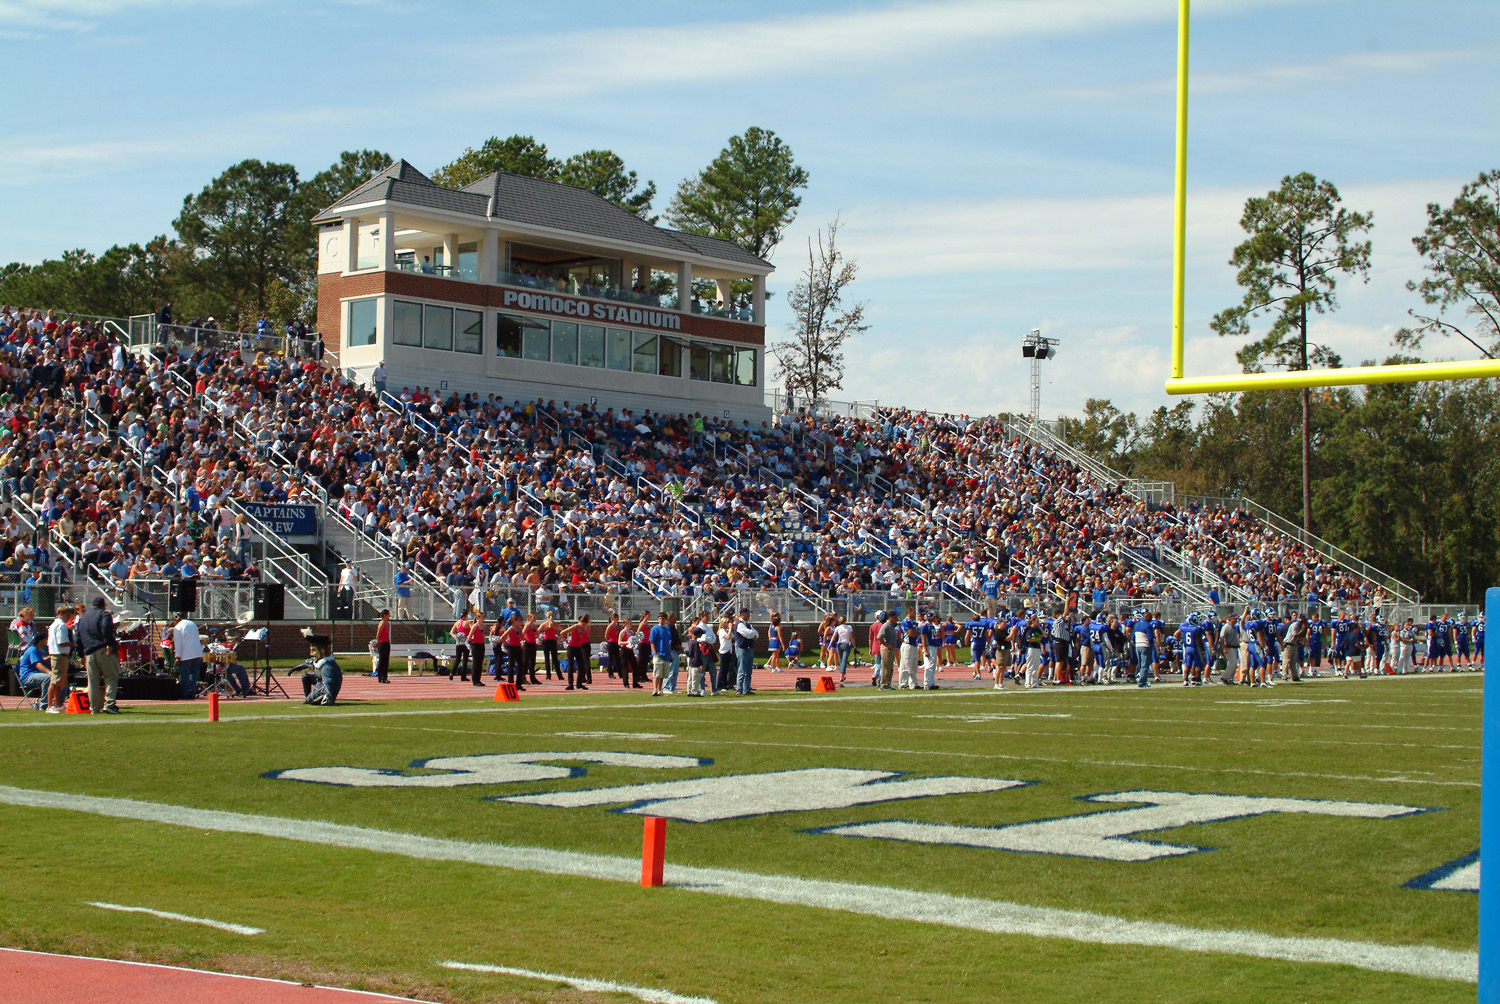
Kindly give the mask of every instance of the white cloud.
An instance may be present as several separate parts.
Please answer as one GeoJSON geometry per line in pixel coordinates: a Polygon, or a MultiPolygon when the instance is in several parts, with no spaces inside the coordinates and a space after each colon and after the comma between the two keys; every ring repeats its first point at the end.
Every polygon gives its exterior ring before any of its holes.
{"type": "MultiPolygon", "coordinates": [[[[846,251],[862,264],[854,295],[870,301],[876,324],[851,357],[844,396],[973,414],[1025,410],[1029,400],[1029,365],[1019,356],[1019,336],[1034,323],[1064,342],[1057,358],[1043,364],[1043,414],[1078,414],[1089,397],[1111,398],[1121,408],[1143,412],[1170,401],[1162,389],[1169,370],[1171,198],[1164,193],[1080,198],[1019,196],[859,206],[844,212],[841,234],[846,251]],[[1027,288],[1027,307],[1041,307],[1042,317],[1011,326],[1005,291],[1016,283],[1027,288]]],[[[1312,319],[1310,338],[1339,352],[1347,365],[1385,357],[1415,298],[1404,287],[1422,268],[1409,239],[1424,226],[1426,202],[1449,202],[1466,178],[1441,178],[1352,183],[1340,189],[1346,206],[1374,212],[1371,283],[1341,282],[1339,311],[1312,319]]],[[[1236,302],[1241,295],[1227,260],[1242,236],[1237,223],[1245,198],[1272,189],[1279,178],[1241,187],[1190,192],[1187,372],[1202,375],[1239,372],[1233,353],[1242,343],[1212,335],[1207,326],[1210,314],[1236,302]]],[[[780,285],[795,281],[795,250],[817,224],[807,217],[787,242],[780,285]]],[[[1467,358],[1464,345],[1442,344],[1433,353],[1467,358]]]]}
{"type": "MultiPolygon", "coordinates": [[[[1193,71],[1190,81],[1190,94],[1196,96],[1249,93],[1260,95],[1283,88],[1303,88],[1312,84],[1340,83],[1361,81],[1374,76],[1419,75],[1450,67],[1500,62],[1500,47],[1482,47],[1405,50],[1346,53],[1315,61],[1298,63],[1271,63],[1229,72],[1193,71]]],[[[1113,83],[1106,87],[1074,87],[1052,88],[1030,92],[1027,97],[1118,102],[1132,102],[1146,96],[1175,93],[1175,76],[1160,76],[1135,82],[1113,83]]]]}
{"type": "MultiPolygon", "coordinates": [[[[932,2],[790,16],[764,21],[688,24],[627,29],[611,28],[538,36],[482,39],[460,47],[443,46],[445,58],[458,58],[473,66],[495,66],[503,76],[506,99],[536,96],[551,99],[668,83],[710,84],[730,80],[742,87],[762,79],[823,75],[852,65],[872,69],[893,61],[938,52],[987,46],[1007,39],[1093,33],[1124,25],[1175,19],[1176,4],[1167,0],[940,0],[932,2]],[[544,72],[565,65],[567,73],[544,72]]],[[[1226,13],[1249,8],[1309,2],[1305,0],[1199,0],[1198,14],[1226,13]]],[[[489,103],[495,94],[471,95],[471,99],[489,103]]]]}

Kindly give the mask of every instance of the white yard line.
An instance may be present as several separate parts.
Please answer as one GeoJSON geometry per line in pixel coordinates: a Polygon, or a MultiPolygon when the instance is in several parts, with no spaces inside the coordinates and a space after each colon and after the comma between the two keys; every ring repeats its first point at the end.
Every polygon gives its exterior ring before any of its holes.
{"type": "MultiPolygon", "coordinates": [[[[887,887],[669,864],[664,878],[676,890],[824,909],[972,930],[1105,944],[1143,946],[1291,961],[1348,965],[1364,969],[1467,982],[1477,982],[1478,953],[1421,945],[1391,945],[1338,939],[1283,936],[1254,931],[1199,929],[1153,921],[1141,921],[1086,912],[887,887]]],[[[199,830],[242,833],[440,861],[456,861],[546,874],[567,875],[636,885],[640,875],[639,859],[533,847],[472,843],[340,824],[0,786],[0,803],[79,812],[181,826],[199,830]]]]}
{"type": "Polygon", "coordinates": [[[718,1004],[711,998],[685,996],[669,991],[583,977],[575,977],[511,967],[450,961],[439,961],[437,965],[450,969],[500,974],[565,984],[585,992],[626,994],[654,1004],[718,1004]]]}
{"type": "Polygon", "coordinates": [[[241,935],[256,935],[265,933],[265,929],[205,918],[195,917],[167,911],[161,911],[145,907],[131,906],[91,901],[85,901],[87,905],[107,910],[131,913],[141,913],[164,919],[206,926],[241,935]]]}

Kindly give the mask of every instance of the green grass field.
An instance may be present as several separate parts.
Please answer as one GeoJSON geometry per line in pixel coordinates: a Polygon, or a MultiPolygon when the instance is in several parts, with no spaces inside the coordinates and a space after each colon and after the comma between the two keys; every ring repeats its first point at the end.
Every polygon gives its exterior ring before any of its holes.
{"type": "Polygon", "coordinates": [[[1404,885],[1479,846],[1480,676],[1315,682],[1264,690],[1228,687],[882,694],[857,686],[837,694],[698,699],[593,693],[580,700],[350,704],[328,710],[270,703],[225,709],[233,718],[210,726],[201,707],[133,709],[121,720],[0,716],[7,882],[0,900],[0,944],[372,988],[443,1002],[615,1000],[528,978],[441,967],[448,960],[604,979],[721,1002],[1018,1001],[1472,1001],[1476,896],[1404,885]],[[401,771],[417,760],[581,751],[711,760],[710,764],[471,761],[449,767],[578,775],[416,788],[373,773],[303,775],[386,786],[340,786],[261,776],[272,771],[349,767],[401,771]],[[1319,807],[1259,814],[1268,803],[1189,800],[1217,820],[1142,832],[1123,826],[1137,801],[1089,802],[1080,797],[1120,792],[1187,793],[1362,804],[1353,815],[1324,815],[1319,807]],[[661,813],[714,817],[668,823],[667,888],[638,887],[642,816],[621,808],[652,797],[661,813]],[[94,802],[51,808],[14,789],[100,796],[293,821],[242,825],[242,815],[127,818],[94,802]],[[999,832],[1043,852],[912,841],[913,834],[984,841],[993,827],[1098,813],[1128,837],[1073,826],[999,832]],[[878,787],[937,777],[1018,781],[1025,786],[849,804],[885,795],[878,787]],[[493,798],[717,778],[708,786],[595,796],[574,807],[497,801],[493,798]],[[88,905],[89,900],[144,907],[263,928],[255,937],[88,905]],[[807,831],[892,820],[967,828],[894,827],[898,840],[807,831]],[[857,788],[855,775],[795,774],[823,768],[902,774],[857,788]],[[313,830],[294,821],[320,821],[385,831],[313,830]]]}

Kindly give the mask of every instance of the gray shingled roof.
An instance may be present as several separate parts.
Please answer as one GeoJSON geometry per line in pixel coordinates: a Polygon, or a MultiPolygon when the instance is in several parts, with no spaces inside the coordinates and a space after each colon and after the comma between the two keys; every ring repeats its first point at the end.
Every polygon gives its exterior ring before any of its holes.
{"type": "Polygon", "coordinates": [[[315,222],[338,216],[336,210],[344,206],[387,200],[399,203],[535,225],[657,248],[666,256],[687,252],[722,261],[765,267],[770,264],[726,240],[656,227],[588,189],[504,172],[493,173],[458,191],[438,186],[404,160],[397,161],[315,217],[315,222]]]}

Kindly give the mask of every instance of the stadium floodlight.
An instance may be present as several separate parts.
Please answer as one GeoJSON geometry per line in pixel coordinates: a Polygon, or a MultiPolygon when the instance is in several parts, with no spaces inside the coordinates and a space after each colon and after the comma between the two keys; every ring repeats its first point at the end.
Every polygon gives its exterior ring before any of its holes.
{"type": "Polygon", "coordinates": [[[1500,377],[1500,359],[1364,366],[1341,369],[1306,370],[1199,377],[1184,377],[1184,325],[1187,126],[1190,0],[1179,0],[1174,211],[1173,300],[1171,374],[1165,385],[1167,393],[1177,395],[1257,390],[1500,377]]]}
{"type": "Polygon", "coordinates": [[[1023,357],[1031,360],[1031,387],[1030,416],[1033,421],[1039,420],[1040,398],[1040,360],[1055,358],[1058,339],[1043,336],[1040,329],[1032,329],[1023,339],[1022,351],[1023,357]]]}

